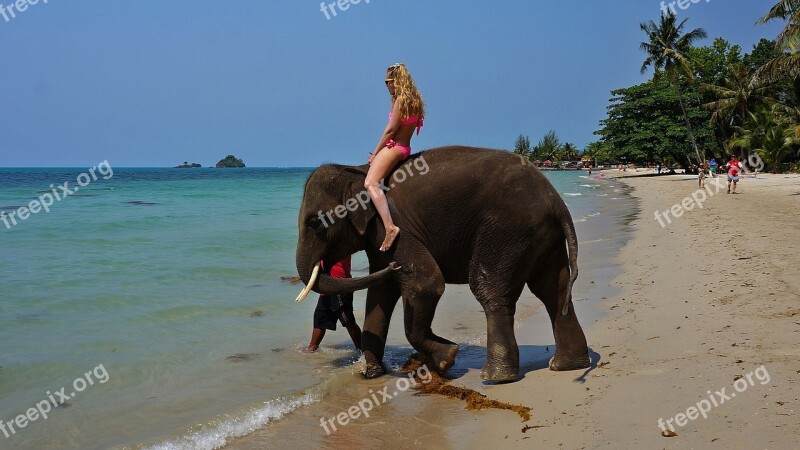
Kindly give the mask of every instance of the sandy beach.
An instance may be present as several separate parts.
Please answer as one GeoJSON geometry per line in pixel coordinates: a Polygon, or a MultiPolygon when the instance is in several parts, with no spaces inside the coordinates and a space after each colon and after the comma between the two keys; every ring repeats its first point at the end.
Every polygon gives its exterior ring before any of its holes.
{"type": "MultiPolygon", "coordinates": [[[[681,202],[697,188],[695,176],[630,177],[630,173],[608,172],[608,177],[626,176],[621,180],[634,189],[632,195],[641,202],[633,236],[619,256],[623,271],[611,284],[622,289],[617,296],[599,301],[608,312],[606,317],[585,327],[595,367],[585,373],[556,373],[543,369],[530,371],[517,383],[481,388],[477,374],[469,374],[457,382],[480,389],[493,398],[520,403],[533,408],[532,428],[523,433],[519,420],[510,413],[492,412],[477,417],[478,430],[468,442],[473,449],[499,444],[510,447],[579,448],[793,448],[800,437],[800,269],[797,252],[800,233],[797,222],[800,199],[800,175],[763,175],[740,182],[738,195],[727,195],[724,189],[662,228],[653,215],[681,202]],[[704,418],[696,409],[672,424],[677,436],[664,438],[658,420],[673,419],[699,403],[706,409],[712,395],[717,406],[712,403],[704,418]]],[[[517,333],[521,344],[536,344],[553,340],[538,327],[530,326],[517,333]]]]}

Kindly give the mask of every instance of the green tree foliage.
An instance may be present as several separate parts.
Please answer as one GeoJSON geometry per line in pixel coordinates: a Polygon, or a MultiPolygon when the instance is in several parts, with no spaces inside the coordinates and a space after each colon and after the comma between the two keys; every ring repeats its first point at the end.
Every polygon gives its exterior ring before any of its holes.
{"type": "Polygon", "coordinates": [[[243,160],[239,159],[232,155],[228,155],[223,159],[216,164],[216,168],[242,168],[246,167],[243,160]]]}
{"type": "Polygon", "coordinates": [[[781,55],[781,52],[778,48],[776,42],[765,38],[762,38],[753,48],[752,52],[744,56],[742,62],[752,71],[754,71],[765,65],[769,61],[781,55]]]}
{"type": "Polygon", "coordinates": [[[759,19],[758,23],[764,24],[775,21],[784,21],[785,25],[776,39],[777,47],[781,54],[767,62],[758,69],[753,79],[753,84],[760,84],[777,81],[787,76],[793,79],[800,78],[800,0],[780,0],[772,7],[767,14],[759,19]]]}
{"type": "Polygon", "coordinates": [[[691,47],[687,52],[688,60],[696,79],[702,83],[717,85],[723,82],[724,79],[730,76],[729,70],[732,66],[742,63],[741,48],[737,45],[732,45],[726,40],[722,38],[716,38],[710,46],[698,47],[691,47]]]}
{"type": "MultiPolygon", "coordinates": [[[[608,117],[601,122],[602,129],[594,133],[601,136],[601,142],[611,148],[608,156],[629,162],[663,162],[674,161],[687,168],[691,166],[691,158],[693,147],[682,118],[684,114],[676,91],[664,77],[659,77],[648,82],[628,88],[612,91],[611,104],[608,108],[608,117]]],[[[702,96],[694,90],[686,92],[686,113],[695,131],[698,144],[704,153],[714,154],[716,148],[714,136],[710,124],[710,112],[701,108],[702,96]]]]}
{"type": "Polygon", "coordinates": [[[531,157],[542,161],[549,160],[555,160],[559,156],[561,149],[561,143],[554,130],[551,130],[543,137],[533,149],[531,157]]]}
{"type": "Polygon", "coordinates": [[[800,83],[796,83],[791,77],[786,74],[774,80],[768,81],[762,79],[758,80],[757,74],[759,69],[782,55],[782,53],[778,47],[776,42],[768,39],[761,39],[758,44],[754,45],[752,52],[743,56],[743,63],[747,66],[750,71],[751,77],[751,86],[754,88],[762,88],[766,90],[766,96],[776,100],[786,105],[797,107],[798,105],[797,99],[800,98],[800,83]]]}
{"type": "Polygon", "coordinates": [[[580,159],[580,151],[574,144],[569,142],[562,144],[555,131],[551,130],[540,140],[536,146],[532,147],[528,136],[523,135],[519,135],[516,141],[515,146],[514,153],[521,155],[530,159],[543,161],[547,160],[556,161],[574,161],[580,159]]]}
{"type": "Polygon", "coordinates": [[[582,156],[587,156],[593,158],[598,164],[611,163],[616,163],[619,159],[614,155],[613,148],[608,144],[601,141],[596,141],[587,145],[582,156]]]}
{"type": "Polygon", "coordinates": [[[567,142],[561,148],[561,150],[558,155],[558,160],[565,161],[577,161],[580,157],[580,152],[574,144],[567,142]]]}
{"type": "Polygon", "coordinates": [[[529,137],[524,135],[520,134],[517,139],[515,143],[514,153],[522,156],[528,158],[531,154],[532,149],[529,137]]]}
{"type": "Polygon", "coordinates": [[[783,172],[782,162],[795,153],[798,141],[795,137],[794,126],[791,120],[780,113],[780,110],[774,107],[770,109],[762,108],[749,113],[744,127],[738,127],[736,134],[729,142],[732,147],[756,152],[766,164],[767,170],[778,172],[783,172]]]}
{"type": "Polygon", "coordinates": [[[703,106],[712,111],[711,124],[716,126],[722,124],[729,124],[733,126],[742,126],[750,110],[763,103],[775,103],[775,100],[768,97],[768,87],[764,86],[754,87],[751,83],[751,71],[745,64],[735,63],[729,67],[727,77],[718,85],[702,84],[701,88],[713,96],[715,100],[703,106]]]}

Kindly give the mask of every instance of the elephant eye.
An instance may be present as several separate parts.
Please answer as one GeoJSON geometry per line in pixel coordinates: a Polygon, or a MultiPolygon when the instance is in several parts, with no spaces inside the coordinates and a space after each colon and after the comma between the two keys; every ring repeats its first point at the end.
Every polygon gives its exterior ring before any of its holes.
{"type": "Polygon", "coordinates": [[[307,219],[306,223],[308,227],[317,233],[323,233],[327,228],[319,218],[318,216],[312,216],[307,219]]]}

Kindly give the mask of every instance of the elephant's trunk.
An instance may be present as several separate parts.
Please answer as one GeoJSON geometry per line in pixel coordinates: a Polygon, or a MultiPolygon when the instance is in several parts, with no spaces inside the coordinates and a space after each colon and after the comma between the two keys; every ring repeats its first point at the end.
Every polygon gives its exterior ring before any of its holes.
{"type": "Polygon", "coordinates": [[[300,273],[301,278],[308,285],[301,293],[296,300],[301,301],[307,296],[310,290],[325,295],[339,295],[369,288],[382,283],[392,276],[395,271],[401,268],[396,262],[391,262],[386,268],[380,271],[376,272],[364,277],[352,278],[334,278],[324,273],[319,273],[315,280],[314,274],[319,271],[319,263],[312,272],[304,271],[300,273]]]}

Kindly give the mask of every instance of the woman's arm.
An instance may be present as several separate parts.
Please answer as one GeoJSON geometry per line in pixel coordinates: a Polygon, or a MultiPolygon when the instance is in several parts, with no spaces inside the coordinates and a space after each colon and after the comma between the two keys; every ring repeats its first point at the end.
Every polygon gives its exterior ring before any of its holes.
{"type": "Polygon", "coordinates": [[[376,154],[383,149],[388,140],[392,138],[400,128],[400,124],[401,120],[399,108],[399,99],[394,102],[392,113],[392,118],[387,125],[373,153],[376,154]]]}

